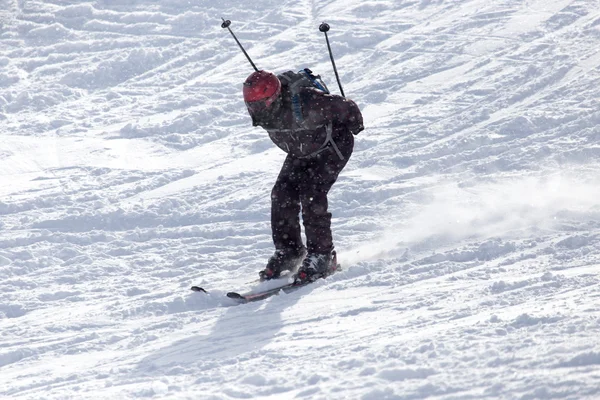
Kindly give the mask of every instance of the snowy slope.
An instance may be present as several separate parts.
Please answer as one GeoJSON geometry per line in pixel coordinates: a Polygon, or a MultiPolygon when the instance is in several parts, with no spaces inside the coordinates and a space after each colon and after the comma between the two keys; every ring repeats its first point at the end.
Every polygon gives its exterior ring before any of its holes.
{"type": "Polygon", "coordinates": [[[600,0],[384,0],[270,1],[138,0],[134,1],[0,0],[0,399],[125,399],[141,397],[172,399],[495,399],[600,399],[600,166],[600,0]],[[317,27],[325,20],[331,25],[330,37],[344,90],[363,110],[366,128],[357,138],[355,153],[330,195],[336,245],[344,271],[311,286],[258,303],[233,307],[224,291],[249,288],[272,251],[269,227],[269,192],[284,157],[260,128],[252,128],[241,98],[241,83],[252,69],[227,32],[220,28],[221,16],[232,20],[232,27],[259,67],[275,71],[308,67],[324,76],[329,87],[338,92],[324,39],[317,27]],[[210,296],[188,291],[192,284],[210,289],[210,296]]]}

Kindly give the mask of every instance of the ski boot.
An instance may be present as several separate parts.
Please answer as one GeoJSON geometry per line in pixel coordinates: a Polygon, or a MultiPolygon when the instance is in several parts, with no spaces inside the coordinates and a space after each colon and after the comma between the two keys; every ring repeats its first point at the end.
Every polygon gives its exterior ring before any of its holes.
{"type": "Polygon", "coordinates": [[[337,259],[335,250],[330,252],[322,254],[316,253],[308,253],[304,259],[301,266],[295,276],[294,281],[295,284],[300,284],[308,282],[312,282],[320,278],[325,277],[332,273],[337,268],[337,259]]]}
{"type": "Polygon", "coordinates": [[[303,260],[307,253],[307,248],[303,246],[298,249],[277,249],[273,255],[270,258],[265,269],[259,272],[260,281],[275,279],[279,278],[282,272],[287,270],[290,271],[294,271],[298,265],[303,260]]]}

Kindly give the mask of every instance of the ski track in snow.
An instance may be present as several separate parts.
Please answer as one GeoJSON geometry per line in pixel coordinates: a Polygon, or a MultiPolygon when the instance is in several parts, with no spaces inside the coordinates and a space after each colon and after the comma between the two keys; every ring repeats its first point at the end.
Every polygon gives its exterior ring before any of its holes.
{"type": "Polygon", "coordinates": [[[600,277],[600,183],[597,160],[600,153],[600,5],[597,0],[482,1],[476,0],[241,2],[180,1],[93,2],[0,0],[0,397],[19,399],[118,398],[289,399],[592,399],[600,397],[600,277]],[[308,67],[321,74],[334,93],[337,88],[319,23],[331,24],[330,38],[344,89],[362,108],[367,129],[357,137],[355,153],[330,195],[336,245],[344,270],[311,286],[261,302],[236,306],[225,291],[248,288],[272,251],[269,224],[270,190],[284,156],[260,129],[251,127],[239,90],[251,68],[220,21],[231,18],[234,31],[259,67],[275,71],[308,67]],[[208,288],[210,295],[189,292],[191,284],[208,288]]]}

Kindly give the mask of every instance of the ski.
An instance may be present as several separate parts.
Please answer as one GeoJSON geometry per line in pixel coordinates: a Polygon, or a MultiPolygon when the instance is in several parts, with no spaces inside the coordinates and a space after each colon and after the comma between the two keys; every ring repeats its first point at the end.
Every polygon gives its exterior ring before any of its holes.
{"type": "Polygon", "coordinates": [[[286,293],[289,293],[312,282],[308,281],[297,284],[295,283],[289,283],[283,286],[278,287],[255,293],[250,293],[242,294],[235,292],[228,292],[227,297],[238,301],[241,303],[246,303],[250,302],[263,300],[274,295],[278,294],[282,291],[286,293]]]}
{"type": "MultiPolygon", "coordinates": [[[[313,281],[305,281],[297,283],[295,282],[289,282],[283,285],[268,289],[256,292],[241,293],[235,292],[229,292],[225,295],[231,299],[235,300],[241,304],[263,300],[280,293],[280,292],[289,293],[308,285],[319,279],[324,279],[341,269],[341,266],[338,264],[326,274],[313,281]]],[[[209,293],[204,289],[197,286],[192,286],[191,290],[198,292],[209,293]]]]}
{"type": "Polygon", "coordinates": [[[324,275],[314,280],[310,280],[297,283],[298,282],[293,282],[274,288],[254,293],[253,291],[245,294],[241,294],[236,292],[231,292],[227,293],[227,297],[235,300],[241,303],[246,303],[263,300],[270,297],[278,294],[283,291],[285,293],[290,293],[296,290],[312,283],[319,279],[323,279],[330,276],[341,268],[339,264],[338,264],[324,275]]]}
{"type": "MultiPolygon", "coordinates": [[[[289,271],[284,271],[281,275],[280,277],[271,280],[270,282],[274,283],[281,280],[282,284],[279,286],[277,286],[277,288],[281,288],[287,285],[288,284],[289,276],[292,273],[289,271]]],[[[192,291],[205,293],[208,294],[208,291],[201,287],[197,286],[192,286],[191,289],[192,291]]],[[[268,282],[260,279],[255,279],[255,280],[245,283],[248,284],[253,284],[257,283],[268,282]]],[[[270,288],[267,290],[271,290],[276,288],[270,288]]]]}

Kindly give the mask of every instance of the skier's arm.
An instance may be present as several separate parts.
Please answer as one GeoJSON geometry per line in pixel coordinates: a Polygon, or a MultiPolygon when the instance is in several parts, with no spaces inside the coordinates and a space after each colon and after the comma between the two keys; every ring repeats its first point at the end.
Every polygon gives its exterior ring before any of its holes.
{"type": "Polygon", "coordinates": [[[336,109],[334,115],[339,122],[345,125],[352,134],[356,135],[364,129],[362,113],[355,102],[349,99],[338,96],[334,96],[336,99],[334,103],[336,109]]]}
{"type": "Polygon", "coordinates": [[[320,120],[324,123],[331,122],[345,126],[354,136],[364,129],[362,115],[358,107],[354,101],[337,95],[327,94],[314,90],[312,93],[312,102],[309,102],[310,106],[310,113],[315,120],[320,120]]]}

